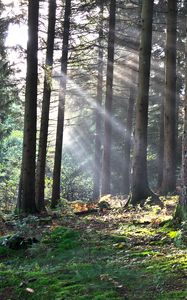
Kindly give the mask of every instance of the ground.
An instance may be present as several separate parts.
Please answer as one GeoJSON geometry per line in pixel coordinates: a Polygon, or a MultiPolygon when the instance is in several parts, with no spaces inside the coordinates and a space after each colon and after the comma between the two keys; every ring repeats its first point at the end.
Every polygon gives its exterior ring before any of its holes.
{"type": "Polygon", "coordinates": [[[107,206],[100,210],[76,215],[69,211],[64,214],[65,210],[53,212],[51,217],[31,217],[30,220],[18,226],[12,226],[10,221],[2,221],[1,228],[2,233],[0,252],[1,259],[0,270],[0,300],[20,299],[51,300],[90,300],[126,299],[133,300],[155,299],[160,300],[169,299],[187,299],[187,251],[185,230],[179,229],[170,221],[176,204],[177,197],[170,197],[163,200],[164,210],[157,206],[132,209],[126,209],[115,199],[117,209],[114,204],[110,210],[107,206]],[[28,238],[35,238],[40,242],[14,250],[9,248],[5,235],[16,232],[17,229],[28,238]]]}

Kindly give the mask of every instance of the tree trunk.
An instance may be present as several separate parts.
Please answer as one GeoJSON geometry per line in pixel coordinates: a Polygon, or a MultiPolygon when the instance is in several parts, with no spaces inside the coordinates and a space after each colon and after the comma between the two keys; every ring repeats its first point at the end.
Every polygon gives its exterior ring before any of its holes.
{"type": "Polygon", "coordinates": [[[130,186],[130,166],[131,158],[130,160],[131,144],[132,133],[133,123],[133,114],[134,110],[135,100],[136,94],[135,96],[136,91],[135,87],[133,83],[135,78],[134,79],[132,75],[132,82],[130,88],[129,102],[128,105],[127,116],[125,132],[124,143],[124,160],[123,179],[123,193],[124,195],[128,195],[129,194],[130,186]]]}
{"type": "Polygon", "coordinates": [[[37,56],[38,46],[38,24],[39,4],[39,0],[30,0],[28,7],[28,37],[29,37],[27,45],[27,69],[26,84],[25,105],[24,128],[23,149],[22,164],[22,168],[18,200],[18,207],[21,213],[27,214],[36,212],[35,197],[35,170],[36,148],[36,131],[37,109],[37,90],[38,68],[38,60],[37,56]]]}
{"type": "Polygon", "coordinates": [[[99,49],[98,54],[98,68],[97,89],[97,97],[96,101],[95,118],[96,127],[95,134],[95,147],[94,168],[94,177],[93,196],[93,200],[97,200],[100,196],[100,188],[101,166],[101,107],[102,103],[103,83],[103,4],[101,4],[100,10],[99,31],[99,38],[98,45],[99,49]]]}
{"type": "Polygon", "coordinates": [[[111,0],[110,5],[109,27],[108,48],[107,72],[106,87],[106,99],[105,104],[104,137],[104,146],[103,153],[102,176],[102,192],[101,190],[102,195],[110,194],[110,182],[111,172],[110,168],[111,148],[112,123],[112,111],[113,89],[113,78],[114,58],[114,54],[115,34],[116,12],[116,0],[111,0]]]}
{"type": "MultiPolygon", "coordinates": [[[[187,34],[186,37],[186,41],[185,58],[185,62],[186,66],[185,67],[186,71],[185,80],[185,97],[184,102],[185,100],[184,107],[184,125],[183,136],[182,155],[182,192],[180,196],[179,203],[178,203],[174,218],[180,223],[187,220],[187,34]]],[[[186,19],[186,33],[187,31],[187,17],[186,19]]]]}
{"type": "Polygon", "coordinates": [[[164,166],[163,170],[162,193],[174,192],[176,189],[176,33],[177,11],[177,0],[168,0],[167,28],[166,49],[166,86],[165,91],[164,114],[164,166]]]}
{"type": "Polygon", "coordinates": [[[142,26],[140,46],[139,63],[139,80],[138,95],[136,105],[135,132],[134,142],[133,165],[132,188],[131,192],[132,192],[130,201],[134,205],[143,201],[149,196],[153,194],[152,193],[148,186],[147,169],[147,137],[148,115],[149,86],[150,72],[151,45],[152,43],[152,29],[153,7],[153,0],[144,0],[142,7],[142,26]]]}
{"type": "Polygon", "coordinates": [[[157,170],[158,168],[158,180],[157,185],[158,191],[161,187],[161,186],[163,178],[164,159],[164,102],[162,98],[161,102],[160,111],[160,125],[159,140],[158,157],[157,170]]]}
{"type": "Polygon", "coordinates": [[[45,209],[44,197],[45,181],[45,172],[46,160],[47,144],[48,130],[49,116],[49,112],[51,93],[51,82],[52,72],[53,58],[54,46],[55,32],[56,10],[56,0],[49,0],[48,28],[47,43],[46,58],[45,69],[44,86],[43,95],[42,110],[40,130],[38,156],[36,172],[36,202],[38,210],[40,211],[45,209]]]}
{"type": "Polygon", "coordinates": [[[62,150],[63,140],[64,121],[65,107],[65,101],[67,76],[68,54],[68,49],[70,29],[71,2],[71,0],[66,0],[65,5],[64,23],[63,28],[64,29],[63,34],[63,45],[62,49],[61,68],[60,86],[59,99],[58,113],[57,128],[56,138],[55,155],[54,163],[53,178],[52,199],[51,204],[51,208],[55,208],[60,198],[60,193],[61,171],[62,150]]]}

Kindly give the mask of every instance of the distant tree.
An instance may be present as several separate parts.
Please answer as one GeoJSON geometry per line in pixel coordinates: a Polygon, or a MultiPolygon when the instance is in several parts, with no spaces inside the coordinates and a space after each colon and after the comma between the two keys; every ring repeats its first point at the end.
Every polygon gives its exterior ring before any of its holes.
{"type": "Polygon", "coordinates": [[[55,153],[54,164],[53,177],[52,198],[51,203],[51,207],[54,208],[57,204],[60,198],[60,194],[61,172],[62,149],[63,141],[64,121],[65,107],[65,103],[67,76],[68,54],[68,49],[70,30],[71,3],[71,0],[66,0],[65,3],[65,9],[63,27],[63,39],[62,37],[63,43],[62,49],[61,68],[60,84],[59,99],[58,113],[57,128],[56,138],[55,153]]]}
{"type": "MultiPolygon", "coordinates": [[[[180,223],[187,220],[187,37],[186,35],[186,40],[185,59],[185,68],[186,72],[185,79],[185,89],[184,108],[184,121],[183,136],[182,155],[182,172],[181,176],[182,180],[182,188],[180,197],[179,202],[177,206],[174,218],[175,219],[180,223]]],[[[187,17],[186,19],[186,33],[187,31],[187,17]]]]}
{"type": "Polygon", "coordinates": [[[158,167],[158,175],[157,188],[160,189],[162,182],[163,178],[164,160],[164,102],[165,101],[161,100],[160,113],[160,123],[159,140],[158,158],[157,169],[158,167]]]}
{"type": "Polygon", "coordinates": [[[111,152],[111,147],[112,125],[112,111],[113,89],[113,80],[114,58],[115,35],[116,13],[116,0],[111,0],[110,3],[109,25],[108,46],[107,70],[106,89],[105,111],[104,128],[104,145],[103,150],[102,173],[102,184],[101,193],[102,195],[109,194],[110,194],[110,186],[111,170],[110,166],[111,152]]]}
{"type": "Polygon", "coordinates": [[[148,183],[147,172],[147,137],[148,115],[149,91],[150,69],[151,48],[152,42],[152,28],[153,8],[154,0],[144,0],[142,4],[142,23],[141,36],[139,58],[139,78],[138,95],[136,103],[135,128],[134,140],[133,157],[133,170],[132,179],[131,198],[130,200],[133,205],[140,203],[153,194],[149,187],[148,183]]]}
{"type": "Polygon", "coordinates": [[[131,83],[130,87],[129,96],[128,106],[125,130],[124,143],[124,156],[123,167],[124,165],[123,172],[123,193],[124,195],[128,195],[130,190],[130,178],[131,158],[131,154],[132,138],[133,120],[133,116],[135,103],[136,91],[135,84],[136,86],[136,76],[134,75],[135,71],[130,71],[132,72],[131,79],[131,83]]]}
{"type": "Polygon", "coordinates": [[[39,4],[39,0],[30,0],[28,4],[28,31],[27,54],[27,68],[26,83],[25,106],[24,129],[23,147],[22,168],[18,200],[18,208],[20,212],[25,214],[34,213],[37,211],[35,201],[35,177],[36,143],[36,131],[37,109],[37,91],[38,69],[38,60],[37,56],[38,46],[38,26],[39,4]]]}
{"type": "Polygon", "coordinates": [[[164,113],[164,154],[163,177],[162,185],[161,187],[162,193],[166,193],[175,191],[176,187],[176,132],[176,70],[176,35],[177,13],[177,0],[168,0],[167,9],[167,24],[166,47],[166,60],[165,65],[166,71],[165,78],[166,76],[165,83],[166,85],[165,90],[164,113]]]}
{"type": "Polygon", "coordinates": [[[53,58],[54,46],[55,32],[56,10],[56,0],[49,0],[48,26],[47,41],[46,60],[44,68],[45,68],[44,86],[43,95],[42,110],[40,130],[39,144],[37,165],[36,172],[36,201],[37,207],[39,211],[45,209],[44,197],[45,181],[45,172],[46,160],[47,144],[48,130],[49,116],[49,112],[51,93],[51,84],[52,74],[53,58]]]}
{"type": "Polygon", "coordinates": [[[95,113],[95,127],[96,125],[95,134],[95,147],[94,168],[94,177],[93,196],[93,200],[97,200],[99,198],[100,194],[100,189],[101,167],[101,122],[102,124],[101,115],[102,96],[103,92],[103,63],[104,65],[103,58],[103,3],[100,4],[99,24],[99,28],[98,49],[98,67],[97,88],[96,104],[95,113]]]}

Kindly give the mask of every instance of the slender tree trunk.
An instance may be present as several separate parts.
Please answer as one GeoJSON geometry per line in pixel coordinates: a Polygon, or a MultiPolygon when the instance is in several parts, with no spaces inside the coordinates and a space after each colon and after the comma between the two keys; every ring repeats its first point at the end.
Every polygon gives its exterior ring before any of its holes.
{"type": "Polygon", "coordinates": [[[55,33],[56,11],[56,0],[49,0],[48,28],[47,45],[46,58],[45,69],[44,86],[43,95],[42,110],[40,130],[38,156],[36,172],[36,202],[38,210],[40,211],[45,209],[44,197],[45,181],[45,172],[46,160],[47,144],[48,130],[49,116],[49,112],[51,93],[51,85],[52,71],[53,59],[54,45],[55,33]]]}
{"type": "Polygon", "coordinates": [[[136,105],[135,132],[134,142],[133,165],[132,188],[131,192],[132,192],[130,201],[134,205],[143,201],[149,196],[153,194],[152,193],[148,186],[147,169],[147,137],[148,115],[149,88],[150,70],[151,47],[152,41],[152,29],[153,7],[154,0],[144,0],[142,6],[142,26],[140,46],[139,63],[139,80],[138,95],[136,105]]]}
{"type": "Polygon", "coordinates": [[[161,103],[160,110],[160,124],[159,141],[158,158],[157,169],[158,167],[158,177],[157,188],[160,189],[161,187],[162,182],[163,178],[163,174],[164,160],[164,103],[163,98],[161,103]]]}
{"type": "Polygon", "coordinates": [[[132,133],[133,123],[133,115],[135,102],[136,92],[134,84],[133,86],[134,79],[132,75],[132,83],[130,87],[129,103],[128,104],[127,116],[125,132],[124,143],[124,160],[123,179],[123,193],[124,195],[128,195],[129,194],[130,186],[130,166],[131,158],[130,160],[131,144],[132,133]]]}
{"type": "Polygon", "coordinates": [[[106,91],[105,111],[104,130],[104,146],[103,153],[102,176],[102,192],[101,190],[102,195],[109,194],[110,194],[110,182],[111,172],[110,168],[111,150],[111,146],[112,124],[112,111],[113,89],[113,78],[114,58],[114,54],[115,34],[116,12],[116,0],[111,0],[110,3],[109,29],[108,46],[108,53],[107,68],[106,91]]]}
{"type": "Polygon", "coordinates": [[[95,148],[94,167],[94,179],[93,196],[93,200],[97,200],[100,196],[100,188],[101,166],[101,107],[102,103],[103,83],[103,3],[101,3],[100,11],[99,30],[99,39],[98,64],[98,68],[97,89],[97,97],[96,101],[95,118],[96,127],[95,134],[95,148]]]}
{"type": "Polygon", "coordinates": [[[20,184],[18,200],[18,208],[20,209],[20,213],[24,213],[27,214],[36,212],[35,197],[35,170],[36,148],[36,131],[37,109],[37,90],[38,68],[38,61],[37,57],[38,45],[38,24],[39,4],[39,0],[30,0],[28,6],[28,37],[29,37],[27,45],[27,70],[26,83],[25,106],[24,129],[23,147],[22,168],[20,184]]]}
{"type": "Polygon", "coordinates": [[[71,0],[66,0],[65,5],[65,10],[63,30],[63,45],[62,49],[61,68],[60,86],[59,99],[58,113],[57,128],[56,138],[55,155],[54,163],[53,178],[52,199],[51,204],[51,208],[55,208],[60,198],[60,193],[61,171],[62,150],[63,140],[64,121],[65,107],[65,103],[67,75],[68,55],[68,49],[70,29],[71,2],[71,0]]]}
{"type": "MultiPolygon", "coordinates": [[[[185,80],[185,97],[184,102],[185,100],[184,107],[184,125],[183,136],[182,155],[182,192],[180,196],[179,203],[178,203],[174,218],[180,223],[187,220],[187,34],[186,37],[186,41],[185,58],[185,62],[186,66],[185,67],[186,71],[185,80]]],[[[186,33],[187,31],[187,17],[186,19],[186,33]]]]}
{"type": "Polygon", "coordinates": [[[168,0],[167,28],[166,49],[166,86],[165,91],[164,114],[164,159],[163,178],[161,191],[164,193],[172,192],[176,190],[176,33],[177,11],[177,0],[168,0]]]}

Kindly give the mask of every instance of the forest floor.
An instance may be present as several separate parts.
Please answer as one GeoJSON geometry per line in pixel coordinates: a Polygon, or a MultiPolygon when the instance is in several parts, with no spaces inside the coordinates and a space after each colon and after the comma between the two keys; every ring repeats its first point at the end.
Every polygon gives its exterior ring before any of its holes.
{"type": "Polygon", "coordinates": [[[53,213],[53,217],[30,217],[20,224],[17,219],[8,217],[6,221],[2,218],[1,226],[0,253],[0,300],[26,299],[45,300],[114,300],[127,299],[132,300],[169,299],[187,299],[187,228],[178,229],[171,224],[172,214],[175,208],[177,197],[168,197],[163,200],[164,208],[156,206],[128,210],[121,207],[103,210],[89,214],[77,215],[73,213],[65,214],[59,212],[53,213]],[[19,233],[25,236],[25,241],[20,241],[20,247],[12,242],[10,234],[14,236],[19,233]],[[31,238],[38,241],[30,246],[23,244],[31,238]]]}

